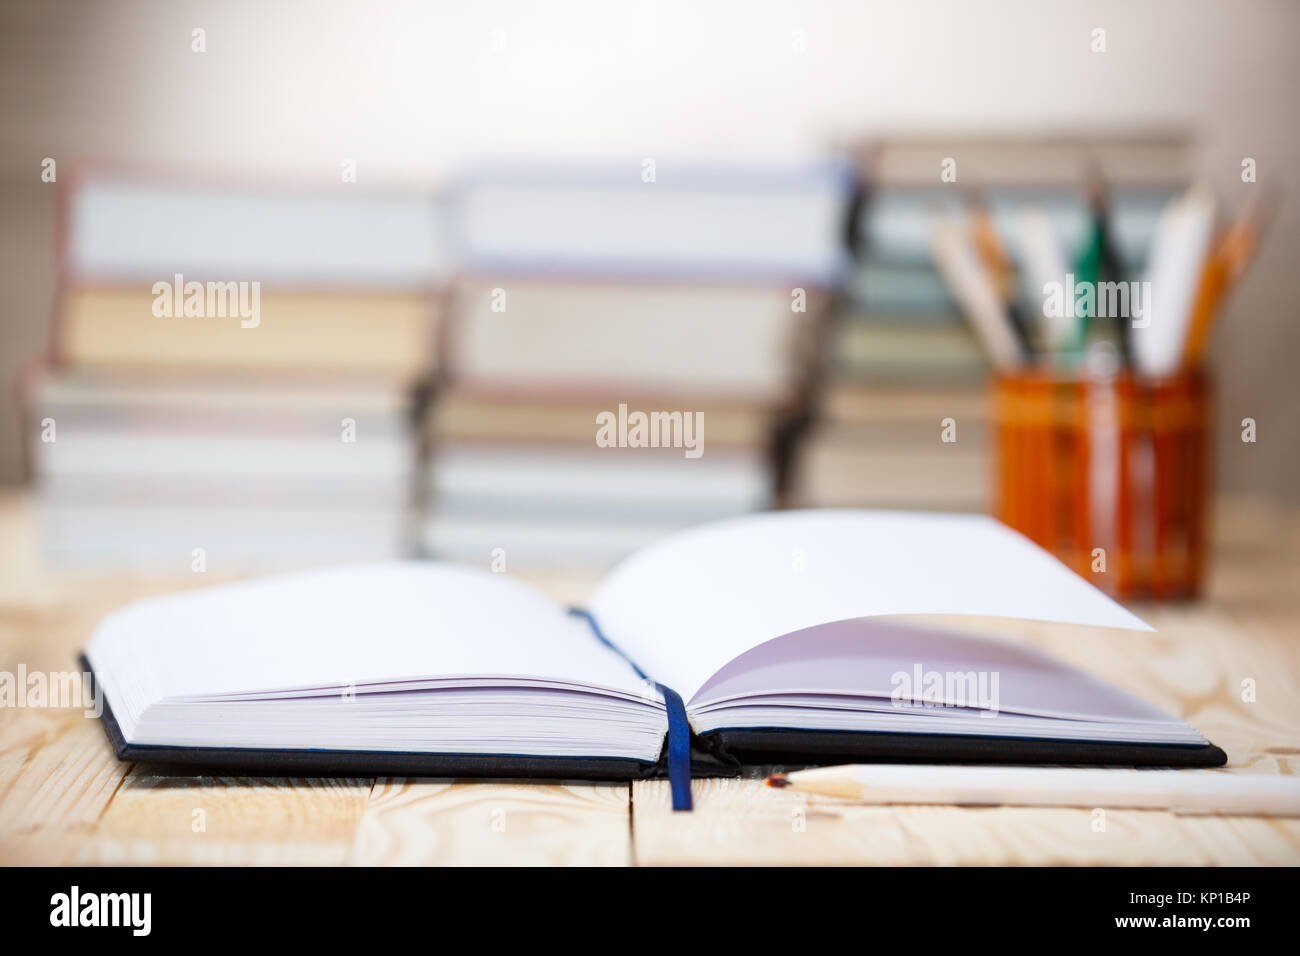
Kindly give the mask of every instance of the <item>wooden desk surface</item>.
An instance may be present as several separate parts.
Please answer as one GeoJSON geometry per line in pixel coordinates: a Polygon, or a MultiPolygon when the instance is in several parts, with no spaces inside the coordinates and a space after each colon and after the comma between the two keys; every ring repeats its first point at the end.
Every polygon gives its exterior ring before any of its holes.
{"type": "MultiPolygon", "coordinates": [[[[695,864],[1300,864],[1300,819],[1190,817],[1155,811],[1108,811],[1100,832],[1089,810],[853,806],[766,789],[760,779],[696,781],[694,813],[672,814],[665,782],[605,783],[462,782],[442,779],[251,779],[159,775],[148,768],[117,762],[99,724],[75,710],[1,708],[0,713],[0,862],[47,864],[695,864]]],[[[1245,502],[1220,506],[1216,558],[1205,603],[1136,608],[1160,633],[1100,632],[1087,646],[1064,640],[1045,624],[998,622],[999,633],[1018,635],[1190,721],[1229,753],[1231,773],[1300,773],[1300,515],[1245,502]],[[1242,701],[1242,681],[1255,681],[1256,702],[1242,701]]],[[[192,576],[170,580],[71,576],[42,571],[35,557],[32,515],[19,496],[0,497],[0,671],[73,670],[72,656],[104,613],[131,599],[213,581],[192,576]]],[[[564,601],[582,597],[590,582],[558,578],[537,581],[564,601]]]]}

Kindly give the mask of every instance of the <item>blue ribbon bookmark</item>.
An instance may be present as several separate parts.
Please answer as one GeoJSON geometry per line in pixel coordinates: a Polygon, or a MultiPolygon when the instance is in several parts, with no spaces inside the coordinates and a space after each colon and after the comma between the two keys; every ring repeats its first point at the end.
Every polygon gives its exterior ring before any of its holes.
{"type": "Polygon", "coordinates": [[[584,608],[569,608],[569,614],[585,619],[597,640],[624,659],[642,679],[652,684],[663,696],[667,710],[668,727],[667,744],[667,766],[670,786],[672,807],[673,811],[690,811],[692,807],[690,780],[690,727],[683,700],[677,692],[653,679],[637,665],[635,661],[605,635],[593,615],[584,608]]]}

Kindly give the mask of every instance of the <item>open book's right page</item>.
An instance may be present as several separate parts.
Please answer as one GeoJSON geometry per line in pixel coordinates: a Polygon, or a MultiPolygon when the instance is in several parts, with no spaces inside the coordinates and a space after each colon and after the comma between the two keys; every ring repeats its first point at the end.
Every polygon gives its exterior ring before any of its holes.
{"type": "Polygon", "coordinates": [[[670,537],[628,558],[609,575],[587,603],[608,636],[655,679],[677,690],[689,702],[727,663],[766,641],[818,625],[857,618],[902,614],[946,614],[1022,618],[1151,631],[1150,627],[1021,535],[986,516],[832,510],[769,512],[712,524],[670,537]]]}
{"type": "MultiPolygon", "coordinates": [[[[763,643],[728,663],[695,694],[689,707],[693,729],[702,734],[718,730],[789,728],[800,730],[972,735],[981,737],[1139,744],[1205,745],[1205,739],[1192,727],[1152,705],[1022,643],[969,634],[970,617],[951,619],[941,615],[922,627],[906,618],[870,617],[819,625],[763,643]]],[[[1077,638],[1086,641],[1094,629],[1070,624],[1060,625],[1077,638]]]]}

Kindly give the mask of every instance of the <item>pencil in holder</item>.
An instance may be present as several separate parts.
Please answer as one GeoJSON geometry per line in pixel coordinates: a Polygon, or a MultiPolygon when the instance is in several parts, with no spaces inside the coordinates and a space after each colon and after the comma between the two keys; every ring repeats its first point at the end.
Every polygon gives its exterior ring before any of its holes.
{"type": "Polygon", "coordinates": [[[1109,376],[1066,376],[1056,370],[1024,370],[1002,375],[994,381],[995,516],[1027,536],[1102,589],[1118,598],[1188,599],[1200,593],[1205,569],[1210,481],[1211,386],[1204,371],[1194,370],[1159,379],[1144,379],[1124,370],[1109,376]]]}

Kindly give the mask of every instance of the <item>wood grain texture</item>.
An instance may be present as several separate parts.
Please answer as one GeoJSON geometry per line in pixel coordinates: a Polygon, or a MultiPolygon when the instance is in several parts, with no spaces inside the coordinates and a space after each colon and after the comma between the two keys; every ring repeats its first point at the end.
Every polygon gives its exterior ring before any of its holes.
{"type": "Polygon", "coordinates": [[[136,767],[126,778],[76,854],[75,862],[83,864],[205,865],[300,865],[341,864],[345,861],[371,789],[370,779],[238,778],[162,775],[136,767]]]}
{"type": "Polygon", "coordinates": [[[81,843],[93,830],[114,797],[130,766],[117,760],[98,722],[77,712],[27,710],[6,718],[0,730],[0,863],[40,865],[72,862],[81,843]]]}
{"type": "Polygon", "coordinates": [[[629,790],[627,784],[507,782],[463,782],[417,779],[379,779],[376,783],[348,860],[355,865],[581,865],[620,866],[629,863],[629,790]]]}
{"type": "Polygon", "coordinates": [[[665,781],[636,782],[633,786],[634,858],[639,865],[1031,865],[1194,866],[1217,865],[1294,865],[1300,862],[1300,821],[1255,818],[1183,816],[1159,811],[1034,808],[923,806],[864,806],[830,798],[773,790],[758,779],[694,782],[695,811],[672,813],[665,781]]]}
{"type": "Polygon", "coordinates": [[[695,780],[692,789],[694,808],[690,813],[672,812],[667,781],[636,781],[632,787],[634,858],[637,865],[751,865],[774,864],[821,865],[904,865],[916,859],[897,807],[819,806],[801,795],[766,787],[762,778],[695,780]]]}

